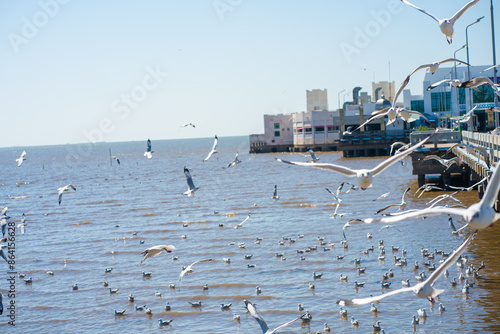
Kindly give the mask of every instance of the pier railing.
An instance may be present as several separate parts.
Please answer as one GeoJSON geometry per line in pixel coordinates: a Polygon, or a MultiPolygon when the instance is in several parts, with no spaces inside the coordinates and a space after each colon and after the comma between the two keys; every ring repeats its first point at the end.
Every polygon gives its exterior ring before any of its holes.
{"type": "Polygon", "coordinates": [[[489,154],[489,158],[492,163],[497,163],[500,159],[500,151],[499,153],[500,146],[500,135],[495,135],[487,133],[483,133],[467,131],[462,131],[462,143],[465,145],[471,145],[483,147],[486,149],[489,154]]]}
{"type": "Polygon", "coordinates": [[[410,141],[412,145],[414,145],[431,135],[434,134],[429,143],[433,143],[435,150],[439,148],[440,144],[446,147],[450,146],[454,143],[460,143],[460,132],[456,131],[445,131],[436,133],[433,129],[432,131],[424,131],[412,132],[410,135],[410,141]]]}

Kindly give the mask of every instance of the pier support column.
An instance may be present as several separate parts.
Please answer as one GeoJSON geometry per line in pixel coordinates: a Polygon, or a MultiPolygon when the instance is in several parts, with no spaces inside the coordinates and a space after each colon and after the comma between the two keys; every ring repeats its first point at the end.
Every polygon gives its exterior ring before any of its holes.
{"type": "Polygon", "coordinates": [[[418,174],[418,184],[419,188],[423,186],[425,183],[425,174],[418,174]]]}

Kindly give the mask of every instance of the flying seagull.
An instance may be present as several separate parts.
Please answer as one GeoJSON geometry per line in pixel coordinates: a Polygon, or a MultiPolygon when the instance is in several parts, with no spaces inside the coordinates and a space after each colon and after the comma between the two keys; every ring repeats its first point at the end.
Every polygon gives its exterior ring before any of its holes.
{"type": "Polygon", "coordinates": [[[195,128],[195,125],[193,123],[189,122],[190,123],[186,123],[180,126],[184,128],[185,127],[190,126],[194,128],[195,128]]]}
{"type": "Polygon", "coordinates": [[[76,191],[76,189],[73,185],[69,184],[63,187],[59,188],[58,189],[59,200],[58,198],[59,205],[61,204],[63,193],[69,191],[70,188],[76,191]]]}
{"type": "Polygon", "coordinates": [[[443,80],[436,82],[430,85],[426,88],[427,91],[431,90],[447,82],[449,82],[452,87],[458,87],[458,86],[463,83],[460,80],[456,79],[443,79],[443,80]]]}
{"type": "Polygon", "coordinates": [[[189,196],[190,196],[200,188],[195,186],[191,176],[189,169],[186,167],[184,167],[184,172],[186,179],[188,187],[188,190],[182,194],[189,196]]]}
{"type": "Polygon", "coordinates": [[[152,153],[154,153],[154,151],[152,151],[151,146],[151,142],[149,138],[147,141],[147,148],[145,154],[144,152],[144,156],[145,156],[149,159],[153,158],[152,157],[152,153]]]}
{"type": "Polygon", "coordinates": [[[458,62],[466,65],[469,66],[469,64],[465,62],[458,59],[453,58],[449,58],[444,60],[438,62],[438,61],[432,62],[434,63],[425,64],[418,66],[410,75],[410,76],[419,70],[427,68],[427,72],[433,74],[435,73],[441,64],[449,62],[458,62]]]}
{"type": "Polygon", "coordinates": [[[373,177],[379,174],[393,164],[403,159],[425,144],[432,135],[415,145],[404,151],[385,160],[374,168],[370,169],[351,169],[343,166],[327,163],[316,163],[294,162],[287,161],[276,158],[277,161],[289,164],[302,166],[306,166],[329,170],[343,174],[352,177],[356,177],[357,184],[363,191],[372,185],[373,177]]]}
{"type": "Polygon", "coordinates": [[[487,84],[491,86],[494,90],[496,94],[500,97],[500,90],[499,86],[493,83],[488,77],[483,76],[481,77],[477,77],[461,83],[456,87],[461,88],[476,88],[481,85],[487,84]]]}
{"type": "Polygon", "coordinates": [[[238,229],[238,228],[242,227],[243,223],[244,223],[250,218],[251,214],[248,214],[248,215],[241,223],[237,224],[229,224],[235,227],[234,228],[234,229],[238,229]]]}
{"type": "Polygon", "coordinates": [[[23,162],[24,161],[26,160],[25,155],[26,157],[26,151],[23,151],[19,158],[17,160],[16,158],[17,166],[18,167],[20,167],[23,162]]]}
{"type": "Polygon", "coordinates": [[[279,199],[279,196],[277,190],[277,185],[274,186],[274,187],[272,199],[277,200],[279,199]]]}
{"type": "Polygon", "coordinates": [[[233,162],[232,160],[227,167],[228,168],[229,168],[238,164],[242,162],[238,159],[238,152],[237,152],[234,159],[233,158],[233,162]]]}
{"type": "Polygon", "coordinates": [[[400,0],[404,3],[416,9],[429,16],[433,19],[438,22],[441,31],[446,37],[448,44],[452,44],[452,38],[454,35],[454,31],[453,27],[457,20],[470,8],[479,2],[479,0],[473,0],[469,2],[456,13],[451,18],[439,19],[433,15],[422,9],[412,4],[406,0],[400,0]]]}
{"type": "Polygon", "coordinates": [[[181,271],[181,272],[179,276],[179,284],[186,273],[190,273],[194,270],[192,270],[192,266],[198,263],[206,262],[211,261],[216,261],[212,259],[205,259],[203,260],[199,260],[194,262],[181,271]]]}
{"type": "Polygon", "coordinates": [[[218,138],[216,134],[215,137],[212,149],[211,150],[207,156],[203,161],[204,162],[208,161],[210,157],[214,154],[219,153],[216,151],[218,140],[218,138]]]}
{"type": "Polygon", "coordinates": [[[433,216],[443,214],[457,215],[463,218],[466,223],[463,228],[469,226],[474,229],[481,230],[491,226],[500,218],[500,214],[495,211],[493,207],[495,204],[500,188],[500,168],[496,168],[488,183],[488,184],[481,200],[477,203],[471,205],[467,208],[433,207],[400,214],[395,216],[387,216],[380,218],[369,218],[361,220],[351,220],[351,222],[380,223],[384,224],[397,222],[413,218],[433,216]]]}
{"type": "Polygon", "coordinates": [[[390,204],[378,210],[376,213],[377,214],[386,210],[392,207],[398,207],[398,210],[396,211],[402,211],[405,209],[406,205],[405,196],[410,189],[409,186],[404,192],[401,199],[401,203],[397,204],[390,204]]]}
{"type": "Polygon", "coordinates": [[[253,304],[249,301],[245,299],[244,298],[244,302],[245,304],[247,309],[250,313],[253,316],[260,326],[263,334],[272,334],[283,328],[300,319],[301,319],[301,316],[298,317],[276,328],[271,330],[268,326],[264,319],[262,317],[258,312],[253,304]]]}
{"type": "Polygon", "coordinates": [[[310,158],[309,162],[315,162],[319,160],[319,158],[317,158],[313,150],[309,148],[305,148],[307,149],[309,154],[310,154],[311,160],[310,158]]]}
{"type": "Polygon", "coordinates": [[[432,288],[439,277],[451,266],[457,261],[467,246],[472,240],[476,233],[474,232],[465,240],[459,248],[458,248],[424,281],[412,287],[407,287],[392,291],[388,293],[373,297],[339,300],[336,303],[342,306],[359,305],[373,303],[387,297],[404,292],[413,292],[418,298],[428,298],[432,303],[433,299],[445,290],[432,288]]]}
{"type": "Polygon", "coordinates": [[[142,261],[140,262],[142,263],[148,258],[154,257],[158,255],[163,251],[165,250],[167,253],[171,253],[176,248],[172,245],[158,245],[149,248],[145,250],[140,254],[144,256],[144,257],[142,261]]]}

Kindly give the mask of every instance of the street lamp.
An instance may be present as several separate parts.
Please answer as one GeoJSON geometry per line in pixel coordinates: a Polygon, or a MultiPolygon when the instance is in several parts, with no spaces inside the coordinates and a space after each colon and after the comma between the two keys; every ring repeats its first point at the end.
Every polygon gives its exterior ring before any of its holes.
{"type": "MultiPolygon", "coordinates": [[[[459,88],[457,87],[455,87],[456,96],[456,100],[457,116],[461,115],[460,114],[459,105],[459,88]]],[[[466,44],[464,44],[461,48],[457,49],[454,53],[454,59],[456,59],[456,53],[466,47],[466,44]]],[[[456,61],[455,63],[454,61],[454,79],[457,79],[456,61]]]]}
{"type": "Polygon", "coordinates": [[[340,112],[340,94],[344,92],[346,89],[343,90],[338,93],[338,109],[340,112]]]}
{"type": "MultiPolygon", "coordinates": [[[[466,51],[467,55],[468,71],[468,76],[467,80],[470,80],[470,71],[469,52],[468,33],[468,28],[473,25],[480,22],[480,21],[485,17],[483,16],[479,18],[474,22],[466,26],[466,51]]],[[[469,110],[472,109],[473,102],[472,99],[472,94],[470,88],[469,91],[469,101],[470,103],[469,110]]]]}

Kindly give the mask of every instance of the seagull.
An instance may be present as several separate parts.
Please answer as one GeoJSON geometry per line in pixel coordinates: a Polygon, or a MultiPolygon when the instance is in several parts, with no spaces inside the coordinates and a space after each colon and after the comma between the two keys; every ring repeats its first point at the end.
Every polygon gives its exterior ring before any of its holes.
{"type": "Polygon", "coordinates": [[[306,149],[307,149],[309,154],[310,154],[311,159],[309,161],[310,163],[315,162],[319,160],[319,158],[317,158],[313,150],[307,147],[306,149]]]}
{"type": "Polygon", "coordinates": [[[18,167],[20,167],[23,162],[24,161],[26,160],[25,155],[26,157],[26,151],[23,151],[19,158],[17,160],[16,158],[17,166],[18,167]]]}
{"type": "Polygon", "coordinates": [[[394,147],[397,146],[402,146],[394,153],[396,154],[403,150],[408,149],[406,148],[410,147],[411,143],[407,143],[401,142],[397,141],[399,142],[395,142],[389,147],[391,147],[390,154],[388,155],[392,156],[394,151],[394,147]]]}
{"type": "Polygon", "coordinates": [[[298,317],[282,325],[281,325],[274,329],[270,329],[265,321],[262,317],[258,312],[253,304],[249,301],[245,299],[244,298],[244,302],[245,304],[247,309],[250,313],[253,316],[260,326],[263,334],[272,334],[283,328],[300,319],[301,319],[301,316],[298,317]]]}
{"type": "Polygon", "coordinates": [[[0,315],[4,314],[3,313],[3,295],[0,291],[0,315]]]}
{"type": "Polygon", "coordinates": [[[457,120],[461,123],[465,123],[469,121],[473,113],[478,106],[478,105],[475,106],[465,114],[461,116],[451,117],[449,118],[452,120],[457,120]]]}
{"type": "Polygon", "coordinates": [[[352,135],[353,129],[352,131],[353,127],[354,126],[350,126],[346,129],[347,130],[343,132],[343,136],[348,135],[352,135]]]}
{"type": "Polygon", "coordinates": [[[480,1],[478,0],[473,0],[469,2],[450,18],[440,19],[420,8],[412,4],[406,0],[400,0],[404,3],[412,7],[429,16],[433,19],[438,22],[441,31],[446,37],[448,44],[452,44],[452,38],[454,35],[454,31],[453,27],[457,20],[470,8],[480,1]]]}
{"type": "Polygon", "coordinates": [[[69,191],[70,188],[76,191],[76,189],[73,185],[69,184],[63,187],[59,188],[58,189],[58,193],[59,197],[58,202],[60,206],[62,199],[62,197],[63,193],[69,191]]]}
{"type": "Polygon", "coordinates": [[[453,164],[457,164],[460,167],[462,165],[462,161],[459,157],[455,157],[450,159],[444,159],[436,155],[428,155],[421,159],[423,161],[430,160],[434,160],[438,161],[441,165],[447,167],[445,171],[449,169],[453,164]]]}
{"type": "Polygon", "coordinates": [[[379,232],[383,230],[381,229],[384,229],[393,228],[400,232],[402,232],[401,230],[396,227],[392,225],[386,225],[384,226],[379,229],[379,232]]]}
{"type": "Polygon", "coordinates": [[[444,63],[451,62],[457,62],[470,66],[469,64],[463,61],[453,58],[449,58],[444,60],[438,62],[438,61],[428,64],[424,64],[417,67],[410,75],[410,76],[419,70],[427,68],[427,72],[433,74],[435,73],[440,65],[444,63]]]}
{"type": "Polygon", "coordinates": [[[215,261],[212,259],[206,259],[202,260],[199,260],[194,262],[181,271],[181,272],[179,276],[179,283],[180,283],[184,275],[188,274],[186,273],[190,273],[194,270],[192,270],[192,266],[198,263],[206,262],[211,261],[215,261]]]}
{"type": "Polygon", "coordinates": [[[337,196],[339,195],[337,195],[332,192],[327,188],[325,188],[334,198],[337,203],[334,204],[339,204],[343,201],[337,196]]]}
{"type": "Polygon", "coordinates": [[[218,138],[216,134],[215,137],[215,138],[212,149],[211,150],[207,156],[203,161],[204,162],[208,161],[211,156],[216,153],[219,153],[216,150],[217,145],[218,141],[218,138]]]}
{"type": "Polygon", "coordinates": [[[121,316],[125,315],[126,310],[118,311],[115,309],[114,312],[115,316],[121,316]]]}
{"type": "Polygon", "coordinates": [[[200,187],[195,187],[194,183],[191,176],[189,169],[185,166],[184,167],[184,172],[186,179],[188,187],[188,190],[182,194],[189,196],[193,195],[199,188],[200,187]]]}
{"type": "Polygon", "coordinates": [[[238,152],[237,152],[233,161],[231,161],[227,167],[228,168],[229,168],[238,164],[242,162],[238,159],[238,152]]]}
{"type": "Polygon", "coordinates": [[[492,82],[488,77],[477,77],[461,83],[456,87],[461,88],[476,88],[481,85],[487,84],[491,86],[494,90],[496,94],[500,97],[500,87],[492,82]]]}
{"type": "Polygon", "coordinates": [[[180,126],[183,128],[184,128],[188,126],[190,126],[194,128],[195,128],[195,125],[193,123],[189,122],[190,123],[186,123],[180,126]]]}
{"type": "Polygon", "coordinates": [[[357,183],[363,191],[372,185],[373,177],[379,174],[393,164],[403,159],[425,144],[432,135],[417,144],[404,151],[385,160],[374,168],[370,169],[351,169],[343,166],[327,163],[315,163],[293,162],[287,161],[280,159],[276,159],[277,161],[294,165],[315,167],[317,168],[324,169],[340,173],[349,176],[355,176],[357,183]]]}
{"type": "Polygon", "coordinates": [[[116,160],[118,165],[120,165],[120,161],[118,157],[113,155],[111,156],[110,157],[110,158],[116,160]]]}
{"type": "Polygon", "coordinates": [[[497,67],[500,66],[500,63],[499,65],[495,65],[487,68],[485,70],[478,72],[481,73],[482,73],[497,67]]]}
{"type": "Polygon", "coordinates": [[[444,290],[432,288],[437,279],[451,266],[456,262],[467,246],[475,236],[476,232],[474,232],[463,242],[461,246],[454,251],[452,255],[445,260],[426,280],[411,287],[405,287],[388,293],[373,297],[353,299],[338,300],[337,303],[342,306],[361,305],[375,302],[387,297],[404,292],[414,292],[415,295],[420,298],[426,298],[432,302],[434,298],[444,291],[444,290]]]}
{"type": "Polygon", "coordinates": [[[405,209],[406,205],[405,196],[410,189],[409,186],[404,192],[402,196],[401,203],[399,204],[390,204],[378,210],[375,214],[377,214],[388,209],[392,207],[398,207],[398,210],[396,211],[402,211],[405,209]]]}
{"type": "Polygon", "coordinates": [[[482,183],[487,180],[487,177],[484,178],[478,182],[469,187],[465,188],[466,187],[458,187],[449,185],[445,185],[449,188],[459,190],[465,191],[469,191],[473,190],[476,186],[482,183]]]}
{"type": "Polygon", "coordinates": [[[142,263],[148,258],[154,257],[158,255],[164,250],[168,253],[171,253],[173,249],[174,251],[176,248],[172,245],[156,245],[158,246],[154,246],[147,249],[140,254],[144,256],[144,257],[142,261],[140,262],[142,263]]]}
{"type": "Polygon", "coordinates": [[[151,142],[149,138],[147,141],[147,148],[145,154],[144,152],[144,156],[145,156],[149,159],[153,158],[152,157],[152,153],[153,153],[155,152],[151,150],[151,142]]]}
{"type": "Polygon", "coordinates": [[[200,307],[202,306],[202,302],[200,301],[196,302],[189,302],[189,305],[190,303],[192,307],[200,307]]]}
{"type": "Polygon", "coordinates": [[[460,203],[461,205],[461,201],[455,198],[454,195],[455,195],[463,190],[457,190],[457,191],[451,194],[444,194],[436,196],[435,198],[426,203],[427,205],[435,203],[433,204],[435,204],[445,199],[450,198],[456,202],[460,203]]]}
{"type": "Polygon", "coordinates": [[[232,305],[232,303],[227,304],[221,303],[221,307],[220,305],[221,310],[226,310],[230,309],[230,308],[232,305]]]}
{"type": "Polygon", "coordinates": [[[251,214],[248,214],[248,215],[241,223],[237,224],[229,224],[232,225],[234,226],[234,229],[237,229],[242,227],[243,223],[244,223],[250,218],[251,214]]]}
{"type": "Polygon", "coordinates": [[[279,199],[279,196],[277,192],[277,185],[274,186],[274,187],[272,199],[277,200],[279,199]]]}
{"type": "Polygon", "coordinates": [[[452,87],[458,87],[463,82],[457,79],[444,79],[429,85],[426,89],[427,91],[431,90],[445,83],[449,82],[452,87]]]}
{"type": "Polygon", "coordinates": [[[160,317],[159,321],[159,325],[160,327],[165,326],[171,325],[169,324],[174,320],[171,320],[163,321],[160,317]]]}

